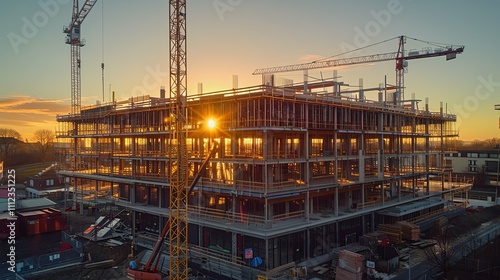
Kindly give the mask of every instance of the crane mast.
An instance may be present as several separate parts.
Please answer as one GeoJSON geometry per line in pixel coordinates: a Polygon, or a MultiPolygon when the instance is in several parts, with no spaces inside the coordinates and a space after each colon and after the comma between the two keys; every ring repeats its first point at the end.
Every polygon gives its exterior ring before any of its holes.
{"type": "MultiPolygon", "coordinates": [[[[81,105],[81,65],[80,48],[85,45],[85,41],[81,37],[81,24],[92,8],[95,4],[97,0],[86,0],[81,10],[79,10],[79,0],[74,0],[73,3],[72,16],[70,24],[64,27],[62,31],[66,34],[66,44],[70,45],[71,77],[71,115],[76,115],[80,113],[81,105]]],[[[73,138],[71,144],[71,149],[73,153],[70,157],[71,170],[75,171],[78,166],[78,161],[75,155],[77,154],[77,138],[73,138]]],[[[76,134],[78,129],[77,125],[74,121],[70,129],[74,135],[76,134]]],[[[72,183],[73,184],[75,193],[76,193],[77,189],[76,179],[74,179],[72,183]]],[[[75,198],[73,207],[76,208],[77,202],[75,198]]]]}
{"type": "Polygon", "coordinates": [[[71,67],[71,114],[79,114],[81,106],[81,73],[80,71],[81,67],[80,48],[85,45],[85,41],[80,37],[81,33],[81,25],[83,21],[97,1],[98,0],[86,0],[81,10],[78,10],[79,4],[79,0],[74,0],[73,2],[72,19],[69,26],[64,27],[63,32],[67,34],[66,43],[70,45],[71,67]]]}
{"type": "Polygon", "coordinates": [[[186,26],[186,0],[170,0],[169,11],[170,53],[170,87],[171,109],[170,158],[170,251],[170,279],[188,279],[188,215],[188,176],[187,171],[188,167],[186,145],[186,131],[185,127],[186,119],[187,85],[186,26]]]}
{"type": "Polygon", "coordinates": [[[406,38],[404,36],[400,36],[399,40],[399,44],[398,51],[396,57],[396,83],[397,93],[393,101],[397,104],[399,104],[403,99],[404,101],[404,75],[406,67],[406,62],[404,58],[404,46],[406,42],[406,38]]]}

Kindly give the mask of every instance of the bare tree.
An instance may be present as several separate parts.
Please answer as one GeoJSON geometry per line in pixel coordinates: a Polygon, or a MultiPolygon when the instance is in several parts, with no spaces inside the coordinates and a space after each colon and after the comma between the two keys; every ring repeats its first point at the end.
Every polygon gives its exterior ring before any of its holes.
{"type": "Polygon", "coordinates": [[[500,142],[500,138],[490,138],[492,139],[478,140],[473,140],[470,144],[462,146],[466,149],[481,150],[485,150],[494,149],[496,145],[498,145],[500,142]]]}
{"type": "Polygon", "coordinates": [[[32,141],[37,143],[37,148],[40,154],[41,158],[42,162],[43,161],[47,158],[48,152],[52,150],[55,138],[55,135],[53,131],[46,129],[41,129],[34,132],[34,137],[33,135],[32,141]]]}
{"type": "Polygon", "coordinates": [[[453,225],[447,225],[437,230],[436,234],[435,239],[437,243],[432,247],[428,247],[425,251],[426,256],[429,262],[436,266],[439,270],[443,272],[444,277],[446,280],[447,273],[455,262],[457,258],[462,252],[458,246],[456,246],[456,242],[457,233],[453,225]]]}
{"type": "Polygon", "coordinates": [[[18,147],[21,142],[22,144],[21,138],[21,134],[15,130],[13,129],[4,128],[0,128],[0,160],[3,161],[7,161],[12,155],[18,147]]]}

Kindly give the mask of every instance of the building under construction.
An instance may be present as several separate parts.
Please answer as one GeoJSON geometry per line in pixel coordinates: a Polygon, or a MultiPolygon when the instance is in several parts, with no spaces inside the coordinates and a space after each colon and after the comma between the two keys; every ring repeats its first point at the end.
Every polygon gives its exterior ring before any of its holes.
{"type": "MultiPolygon", "coordinates": [[[[330,252],[333,248],[357,241],[363,234],[374,231],[385,218],[383,213],[392,207],[440,198],[447,189],[440,186],[437,191],[432,189],[431,176],[444,172],[444,152],[458,135],[454,128],[456,117],[443,111],[430,112],[426,103],[419,109],[417,100],[396,102],[385,86],[373,90],[377,100],[368,100],[361,89],[353,95],[340,92],[338,81],[282,86],[275,86],[273,79],[268,79],[262,85],[203,94],[192,94],[187,97],[185,127],[189,178],[202,174],[189,197],[188,225],[191,267],[240,280],[254,273],[271,277],[281,270],[330,252]],[[216,152],[204,169],[199,168],[215,146],[216,152]],[[210,119],[216,123],[213,129],[207,125],[210,119]]],[[[67,143],[58,149],[63,169],[60,173],[69,178],[75,189],[77,202],[82,204],[107,201],[130,210],[134,219],[132,232],[137,244],[160,233],[169,216],[169,175],[172,171],[170,161],[175,161],[170,150],[173,99],[161,92],[160,97],[143,96],[122,101],[81,108],[80,113],[58,116],[58,139],[67,143]]],[[[425,213],[445,207],[442,199],[425,207],[425,213]]],[[[400,220],[415,218],[424,212],[410,212],[400,220]]]]}

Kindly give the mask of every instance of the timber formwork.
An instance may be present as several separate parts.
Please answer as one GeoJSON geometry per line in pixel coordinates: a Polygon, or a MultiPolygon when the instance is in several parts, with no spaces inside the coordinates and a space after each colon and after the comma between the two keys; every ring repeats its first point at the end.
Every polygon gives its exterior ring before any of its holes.
{"type": "MultiPolygon", "coordinates": [[[[333,247],[351,242],[361,235],[375,229],[375,211],[421,196],[431,195],[429,176],[443,171],[444,153],[458,136],[454,129],[455,115],[418,109],[414,100],[407,106],[396,106],[391,103],[348,98],[338,93],[303,91],[293,87],[287,88],[264,85],[188,96],[186,117],[188,172],[190,179],[199,172],[203,175],[189,197],[189,243],[206,248],[219,249],[240,264],[245,264],[245,249],[252,248],[252,257],[260,256],[265,262],[257,267],[265,272],[291,263],[328,253],[333,247]],[[219,151],[204,170],[198,170],[204,158],[210,151],[212,141],[219,142],[219,151]],[[210,130],[206,124],[209,119],[215,120],[217,126],[210,130]]],[[[145,96],[119,102],[83,107],[79,114],[58,116],[59,127],[57,135],[60,141],[58,152],[63,169],[61,174],[70,178],[79,199],[109,199],[132,210],[135,217],[134,233],[158,233],[168,217],[170,160],[177,160],[169,157],[171,113],[170,99],[145,96]]]]}

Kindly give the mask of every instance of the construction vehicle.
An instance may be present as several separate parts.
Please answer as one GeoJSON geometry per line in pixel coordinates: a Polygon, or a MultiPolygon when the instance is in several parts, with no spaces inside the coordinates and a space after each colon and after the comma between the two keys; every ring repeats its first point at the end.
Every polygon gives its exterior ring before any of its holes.
{"type": "MultiPolygon", "coordinates": [[[[134,262],[127,270],[127,278],[135,280],[161,280],[162,278],[161,271],[158,270],[159,256],[160,256],[161,248],[165,238],[169,232],[171,224],[171,218],[166,223],[156,242],[151,254],[143,268],[138,268],[134,262]]],[[[201,177],[203,171],[207,165],[210,159],[214,157],[216,153],[219,146],[217,141],[213,141],[212,148],[210,152],[206,157],[200,166],[199,171],[194,177],[186,194],[189,196],[197,183],[201,177]]],[[[173,259],[171,256],[171,260],[173,259]]]]}

